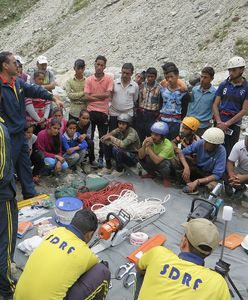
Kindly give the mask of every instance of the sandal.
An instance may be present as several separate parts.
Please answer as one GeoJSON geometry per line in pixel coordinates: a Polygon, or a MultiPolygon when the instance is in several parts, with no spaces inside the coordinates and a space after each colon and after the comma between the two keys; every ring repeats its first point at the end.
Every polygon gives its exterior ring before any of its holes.
{"type": "Polygon", "coordinates": [[[195,191],[190,192],[188,186],[187,185],[183,187],[185,188],[182,189],[183,192],[189,195],[195,195],[199,194],[199,191],[197,190],[193,190],[195,191]]]}

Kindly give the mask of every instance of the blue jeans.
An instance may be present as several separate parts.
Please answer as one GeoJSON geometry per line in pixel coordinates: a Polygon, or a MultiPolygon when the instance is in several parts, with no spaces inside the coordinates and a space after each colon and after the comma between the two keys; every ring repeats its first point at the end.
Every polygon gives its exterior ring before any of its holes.
{"type": "MultiPolygon", "coordinates": [[[[49,157],[45,157],[44,160],[46,167],[47,165],[49,169],[52,170],[54,169],[57,162],[57,159],[49,157]]],[[[61,169],[62,167],[62,171],[66,170],[69,167],[66,161],[62,164],[61,169]]]]}

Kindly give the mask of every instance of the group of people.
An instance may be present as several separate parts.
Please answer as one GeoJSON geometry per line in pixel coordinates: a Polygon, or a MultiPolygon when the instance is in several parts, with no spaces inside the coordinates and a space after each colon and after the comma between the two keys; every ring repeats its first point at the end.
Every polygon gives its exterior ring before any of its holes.
{"type": "MultiPolygon", "coordinates": [[[[211,84],[215,73],[212,67],[203,67],[200,77],[190,92],[184,81],[179,78],[179,70],[173,62],[167,62],[162,67],[165,79],[157,83],[158,71],[153,67],[143,70],[137,71],[133,81],[134,67],[130,62],[122,65],[120,78],[114,79],[105,73],[107,59],[103,56],[98,56],[95,61],[95,73],[87,78],[84,77],[85,61],[78,58],[74,64],[75,76],[66,82],[65,89],[71,103],[68,123],[63,117],[63,110],[59,108],[52,109],[48,100],[25,98],[27,130],[39,136],[32,135],[32,139],[36,143],[30,141],[30,156],[33,166],[33,181],[38,184],[40,173],[44,167],[57,174],[64,170],[81,168],[86,173],[90,173],[92,168],[100,168],[99,175],[110,174],[117,177],[123,174],[126,166],[136,166],[138,162],[148,172],[143,177],[161,177],[165,186],[170,185],[170,176],[175,176],[186,184],[183,192],[197,194],[199,185],[206,185],[211,188],[219,180],[224,178],[227,194],[242,195],[245,190],[247,166],[242,160],[244,156],[236,155],[234,162],[232,148],[239,140],[242,117],[248,112],[248,85],[243,75],[245,64],[243,57],[232,57],[228,63],[229,76],[217,89],[211,84]],[[99,134],[99,148],[98,161],[95,160],[94,137],[96,126],[99,134]],[[237,162],[240,168],[234,167],[237,162]]],[[[49,90],[55,87],[55,77],[47,67],[48,62],[46,57],[40,55],[37,60],[37,67],[30,76],[30,81],[49,90]]],[[[238,144],[247,152],[247,140],[238,144]]],[[[21,65],[21,58],[17,56],[17,64],[21,65]]],[[[24,75],[22,67],[19,75],[22,79],[24,75]]]]}
{"type": "MultiPolygon", "coordinates": [[[[0,75],[1,93],[0,108],[1,124],[1,148],[0,175],[1,197],[0,208],[4,216],[1,220],[0,247],[1,264],[0,271],[0,293],[6,300],[12,297],[14,285],[10,277],[10,262],[13,258],[17,226],[17,208],[15,196],[15,183],[13,174],[16,173],[20,181],[24,199],[36,196],[35,183],[39,183],[42,172],[59,174],[65,170],[82,168],[85,174],[98,167],[100,175],[111,174],[116,177],[122,175],[126,166],[135,166],[139,163],[147,172],[142,178],[161,177],[165,186],[170,185],[170,179],[173,175],[185,184],[183,191],[190,194],[197,193],[200,185],[213,185],[220,179],[224,179],[227,193],[241,194],[245,191],[248,180],[248,130],[244,133],[245,139],[239,142],[241,119],[248,111],[248,85],[243,75],[245,64],[243,57],[232,57],[228,63],[229,76],[216,90],[211,83],[214,78],[214,69],[206,66],[202,69],[199,83],[189,92],[187,85],[179,77],[179,70],[173,62],[167,62],[162,67],[165,79],[157,83],[157,70],[153,67],[137,72],[133,81],[134,67],[130,62],[122,65],[120,78],[114,79],[105,73],[107,59],[100,55],[94,60],[95,73],[84,79],[85,62],[81,59],[76,60],[74,66],[75,74],[73,78],[68,80],[65,87],[67,94],[71,101],[71,107],[68,121],[63,118],[63,102],[51,93],[56,84],[54,74],[47,68],[48,62],[45,56],[38,56],[36,69],[28,76],[23,71],[23,63],[21,58],[6,51],[0,53],[0,75]],[[94,147],[94,138],[96,127],[99,135],[99,154],[96,162],[94,147]],[[55,101],[56,108],[50,103],[55,101]]],[[[202,243],[203,249],[190,236],[192,232],[186,230],[183,251],[209,255],[214,248],[215,242],[202,243]]],[[[84,234],[95,230],[82,228],[82,223],[76,222],[69,230],[85,243],[89,240],[84,234]]],[[[70,279],[57,299],[62,299],[78,277],[89,269],[94,264],[88,264],[88,268],[82,269],[70,279]]],[[[151,256],[147,255],[137,267],[141,270],[145,270],[151,261],[151,256]]],[[[203,264],[195,259],[188,259],[183,253],[183,259],[194,264],[203,264]]],[[[49,237],[44,248],[58,243],[53,243],[53,238],[49,237]]],[[[167,271],[165,266],[159,275],[165,275],[167,271]]],[[[192,288],[196,291],[200,281],[192,288]]],[[[185,278],[184,287],[189,286],[185,278]]],[[[20,296],[15,299],[28,299],[20,296]]],[[[65,231],[65,236],[72,234],[65,231]]],[[[146,285],[146,275],[143,285],[146,285]]]]}

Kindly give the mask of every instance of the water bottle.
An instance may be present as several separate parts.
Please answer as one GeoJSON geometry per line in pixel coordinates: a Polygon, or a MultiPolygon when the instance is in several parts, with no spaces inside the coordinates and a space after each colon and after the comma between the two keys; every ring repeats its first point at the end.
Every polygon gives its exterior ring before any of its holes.
{"type": "Polygon", "coordinates": [[[214,203],[218,209],[219,210],[221,206],[225,205],[224,204],[224,200],[220,198],[219,198],[217,199],[216,199],[215,203],[214,203]]]}
{"type": "Polygon", "coordinates": [[[224,205],[224,200],[220,198],[218,198],[214,203],[215,207],[214,205],[213,210],[211,214],[211,215],[213,219],[217,218],[218,213],[221,206],[224,205]]]}

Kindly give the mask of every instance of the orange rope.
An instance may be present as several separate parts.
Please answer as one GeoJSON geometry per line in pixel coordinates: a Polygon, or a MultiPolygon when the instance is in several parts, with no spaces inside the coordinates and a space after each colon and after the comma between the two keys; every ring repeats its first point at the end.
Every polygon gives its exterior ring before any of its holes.
{"type": "Polygon", "coordinates": [[[113,197],[111,197],[111,202],[116,200],[122,191],[122,190],[126,189],[134,191],[134,187],[132,183],[126,183],[115,181],[111,181],[108,186],[104,188],[99,191],[95,191],[85,192],[83,193],[78,191],[77,196],[84,204],[84,208],[90,208],[95,204],[101,204],[108,205],[109,203],[107,198],[111,195],[116,195],[116,199],[113,197]]]}

